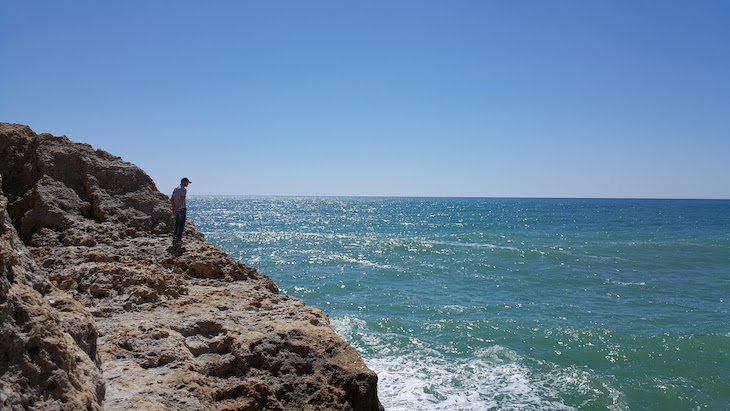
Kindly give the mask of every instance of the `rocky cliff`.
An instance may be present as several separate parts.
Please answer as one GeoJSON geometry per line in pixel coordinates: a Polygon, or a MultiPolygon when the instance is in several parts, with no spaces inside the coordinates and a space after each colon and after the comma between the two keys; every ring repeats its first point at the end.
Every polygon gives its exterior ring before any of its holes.
{"type": "Polygon", "coordinates": [[[355,350],[332,331],[326,314],[294,298],[280,295],[273,280],[218,250],[197,233],[191,221],[186,225],[183,250],[170,249],[172,218],[168,200],[141,169],[103,151],[48,134],[37,135],[27,126],[0,122],[0,409],[17,410],[381,410],[377,394],[377,375],[367,368],[355,350]]]}

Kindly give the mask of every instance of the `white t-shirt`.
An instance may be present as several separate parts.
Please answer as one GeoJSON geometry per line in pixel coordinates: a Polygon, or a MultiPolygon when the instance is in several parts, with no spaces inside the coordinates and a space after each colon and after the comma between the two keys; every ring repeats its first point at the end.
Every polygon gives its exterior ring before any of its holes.
{"type": "Polygon", "coordinates": [[[175,205],[180,204],[182,199],[182,203],[178,208],[178,210],[186,209],[186,189],[181,183],[181,185],[175,188],[173,192],[172,198],[173,202],[175,205]]]}

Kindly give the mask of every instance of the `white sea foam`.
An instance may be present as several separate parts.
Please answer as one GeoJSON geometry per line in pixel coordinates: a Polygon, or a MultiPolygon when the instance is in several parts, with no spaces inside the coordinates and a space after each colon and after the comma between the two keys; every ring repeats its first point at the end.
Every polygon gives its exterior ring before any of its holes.
{"type": "Polygon", "coordinates": [[[614,284],[622,286],[645,286],[647,285],[646,282],[627,282],[615,281],[611,281],[612,284],[614,284]]]}
{"type": "Polygon", "coordinates": [[[487,243],[460,242],[446,241],[429,241],[428,244],[433,245],[438,245],[454,247],[479,248],[495,249],[502,250],[517,251],[521,251],[520,249],[515,247],[509,246],[503,246],[487,243]]]}
{"type": "Polygon", "coordinates": [[[359,264],[365,266],[383,269],[390,269],[394,267],[389,264],[381,264],[373,262],[361,255],[353,256],[341,253],[334,252],[329,254],[324,257],[312,260],[310,258],[310,263],[340,262],[354,264],[359,264]]]}
{"type": "Polygon", "coordinates": [[[558,396],[563,382],[570,382],[563,378],[547,378],[534,375],[530,369],[518,363],[479,359],[453,361],[431,352],[415,352],[409,354],[366,359],[367,365],[379,375],[379,397],[387,410],[461,410],[465,411],[490,409],[513,410],[572,410],[576,408],[561,403],[558,396]]]}
{"type": "Polygon", "coordinates": [[[332,325],[337,333],[356,347],[369,367],[379,375],[378,395],[385,408],[390,411],[433,410],[452,410],[465,411],[488,410],[529,410],[554,411],[575,410],[576,408],[563,402],[562,395],[569,392],[588,400],[600,395],[595,388],[596,382],[588,372],[572,368],[550,367],[535,370],[533,362],[521,358],[516,352],[498,345],[475,351],[470,359],[451,357],[432,348],[420,341],[411,341],[408,347],[395,348],[387,335],[377,335],[368,331],[366,322],[353,317],[332,318],[332,325]]]}

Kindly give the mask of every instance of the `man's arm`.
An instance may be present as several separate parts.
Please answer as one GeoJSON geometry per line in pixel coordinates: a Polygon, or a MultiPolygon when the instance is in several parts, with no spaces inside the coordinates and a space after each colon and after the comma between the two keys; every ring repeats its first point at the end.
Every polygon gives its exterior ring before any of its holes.
{"type": "MultiPolygon", "coordinates": [[[[179,206],[175,204],[175,195],[176,195],[178,190],[176,189],[175,189],[170,199],[170,201],[173,212],[176,212],[179,206]]],[[[179,203],[182,204],[182,202],[179,203]]]]}

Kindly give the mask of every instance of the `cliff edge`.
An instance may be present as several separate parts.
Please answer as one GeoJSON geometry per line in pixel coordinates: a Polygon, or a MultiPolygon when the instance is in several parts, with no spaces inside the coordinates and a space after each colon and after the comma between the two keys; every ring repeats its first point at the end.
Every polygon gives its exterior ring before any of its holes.
{"type": "Polygon", "coordinates": [[[141,169],[106,152],[50,134],[36,134],[27,126],[0,122],[0,390],[0,410],[383,410],[377,396],[377,375],[367,368],[355,350],[333,332],[326,314],[292,297],[279,295],[275,282],[212,246],[189,220],[183,238],[183,253],[171,248],[172,215],[168,198],[141,169]]]}

